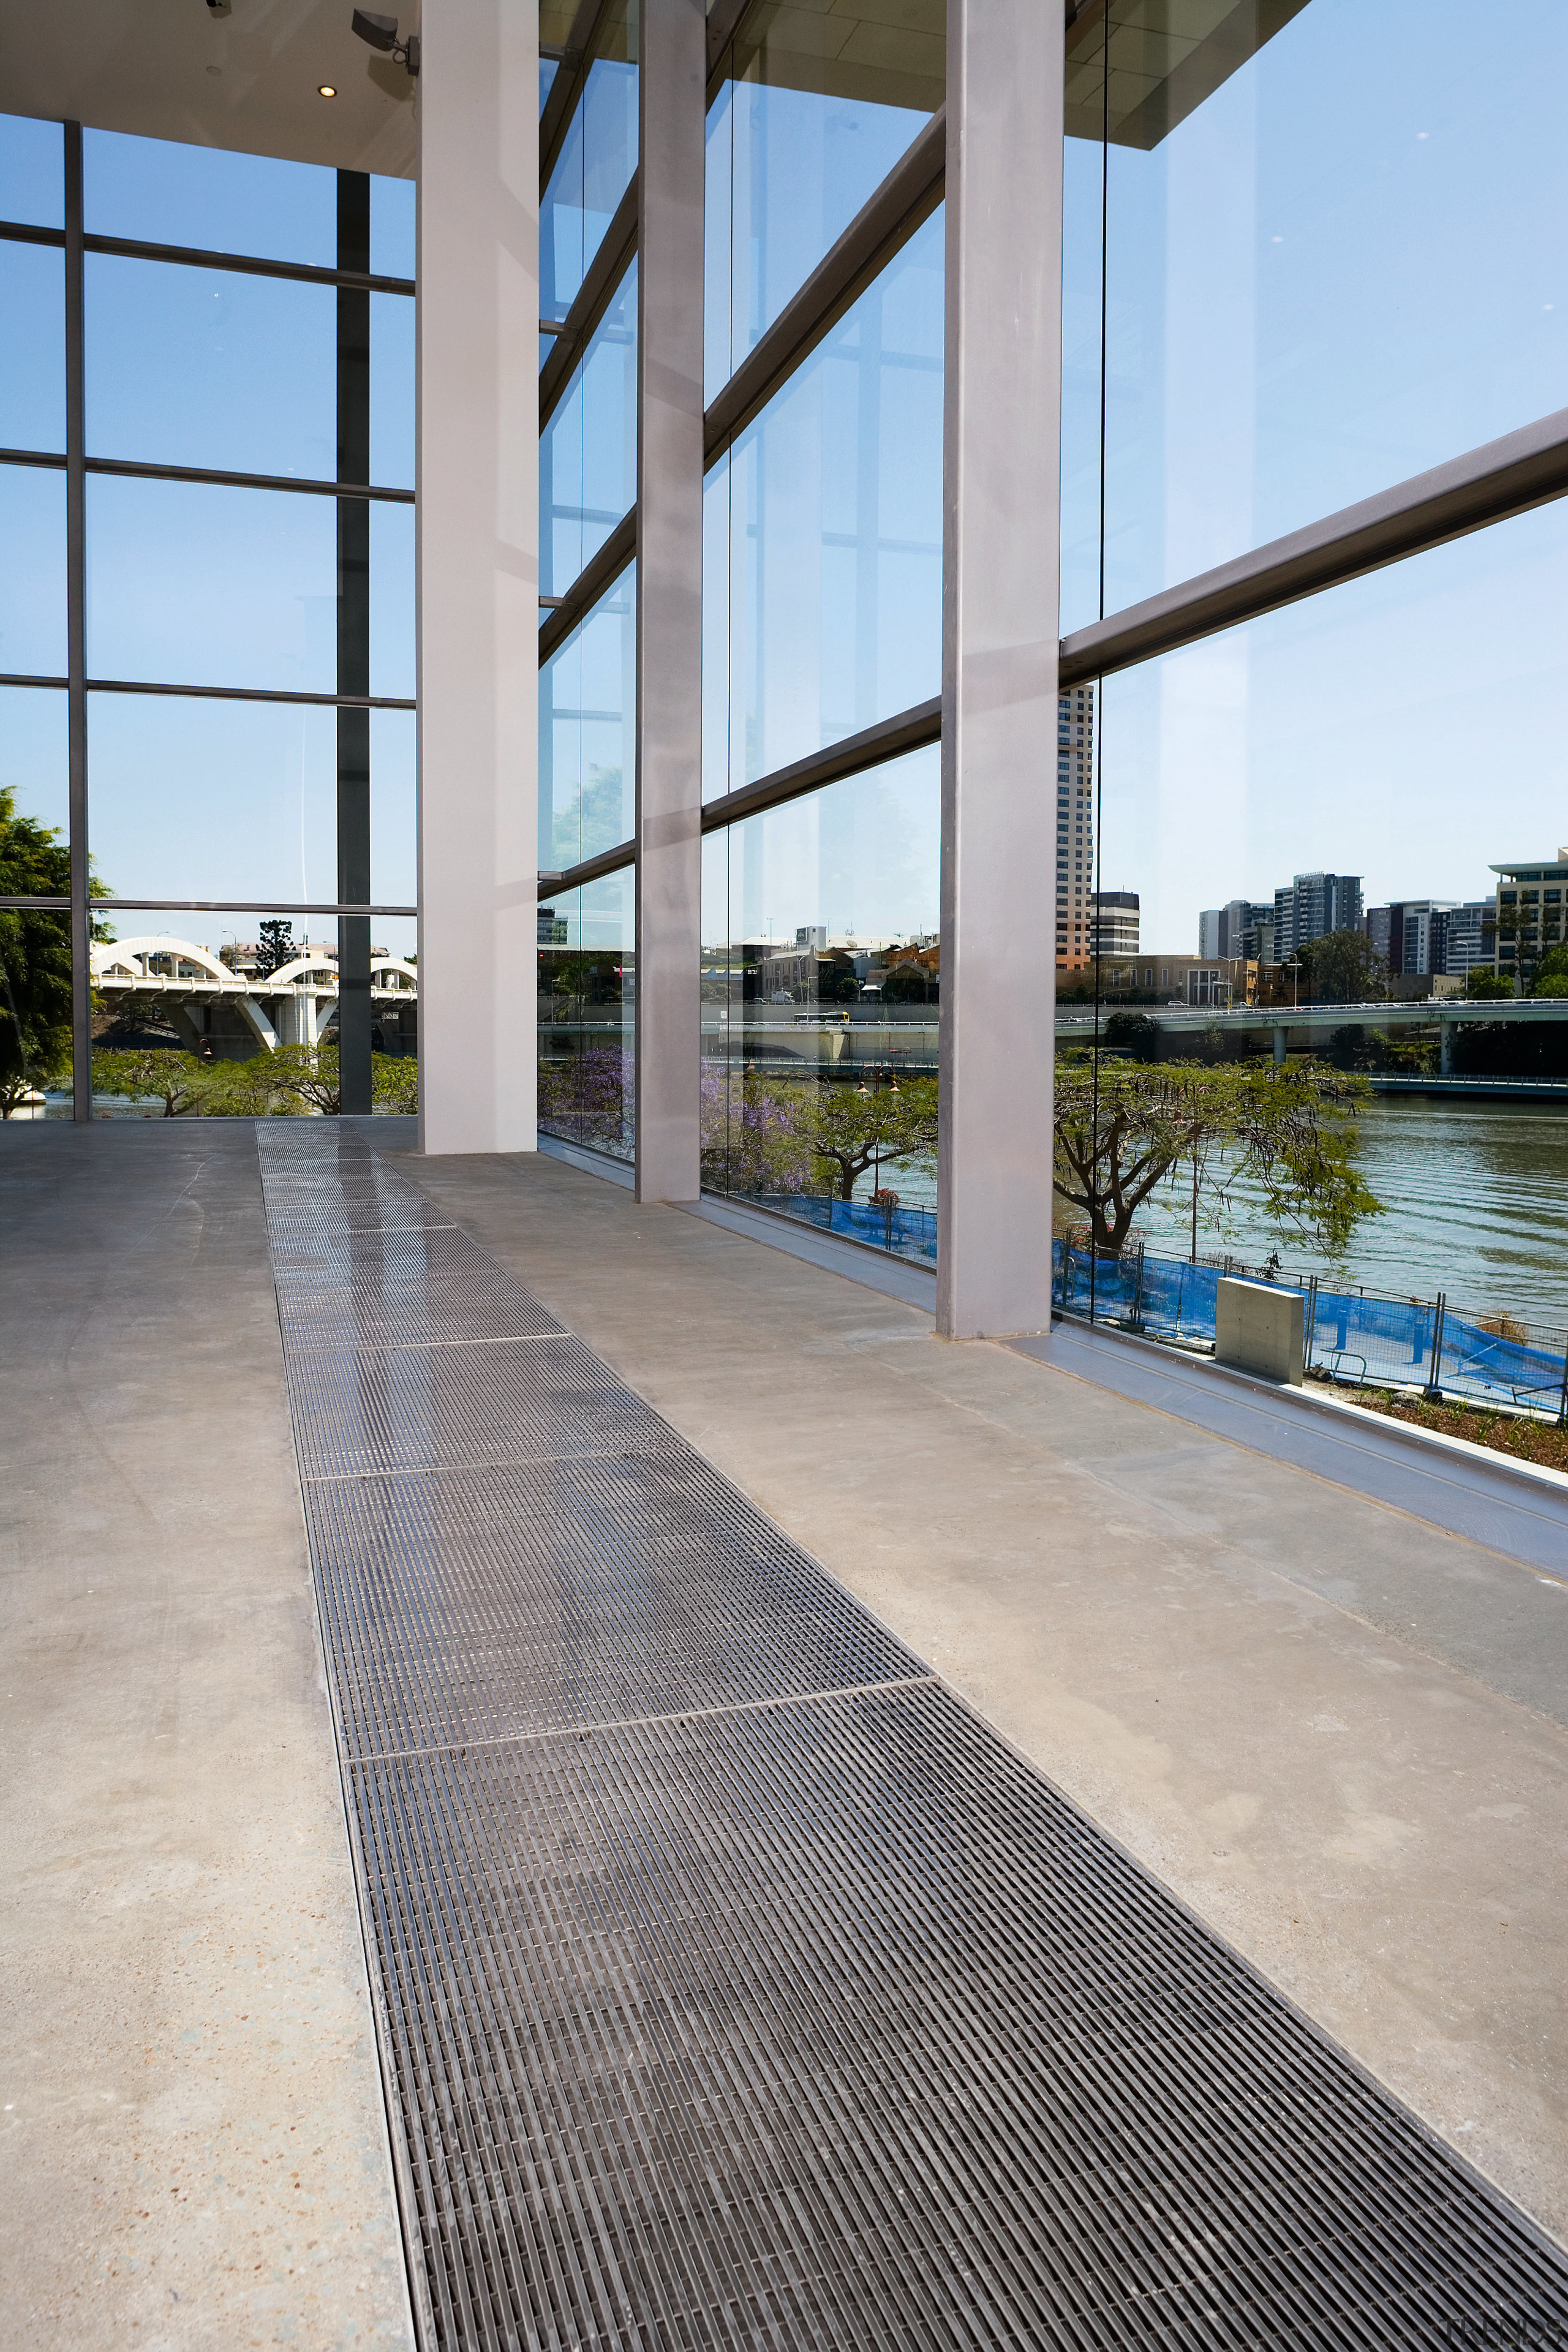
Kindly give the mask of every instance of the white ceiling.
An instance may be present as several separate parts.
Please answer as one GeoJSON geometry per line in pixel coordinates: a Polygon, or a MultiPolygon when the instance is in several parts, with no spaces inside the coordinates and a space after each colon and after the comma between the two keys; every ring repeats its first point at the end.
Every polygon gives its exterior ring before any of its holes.
{"type": "MultiPolygon", "coordinates": [[[[410,178],[415,173],[414,83],[402,67],[371,50],[349,31],[353,0],[226,0],[228,14],[214,16],[205,0],[0,0],[0,109],[15,113],[82,121],[85,126],[410,178]],[[317,95],[321,83],[334,84],[339,95],[329,101],[317,95]]],[[[379,0],[380,12],[398,17],[400,35],[418,27],[418,0],[379,0]]]]}

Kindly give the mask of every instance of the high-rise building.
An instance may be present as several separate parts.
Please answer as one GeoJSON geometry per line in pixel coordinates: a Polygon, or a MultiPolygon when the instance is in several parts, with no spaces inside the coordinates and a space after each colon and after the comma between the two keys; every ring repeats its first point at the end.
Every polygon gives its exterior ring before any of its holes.
{"type": "Polygon", "coordinates": [[[1275,907],[1273,902],[1256,902],[1236,898],[1222,907],[1205,910],[1200,914],[1198,956],[1203,960],[1237,960],[1272,961],[1275,907]]]}
{"type": "Polygon", "coordinates": [[[1362,924],[1374,950],[1384,960],[1391,976],[1443,974],[1449,971],[1448,951],[1450,918],[1458,910],[1457,902],[1424,899],[1396,902],[1367,909],[1362,924]]]}
{"type": "Polygon", "coordinates": [[[1568,904],[1568,846],[1559,847],[1555,861],[1494,865],[1491,869],[1500,878],[1495,899],[1494,967],[1502,975],[1527,981],[1542,954],[1565,939],[1564,908],[1568,904]]]}
{"type": "Polygon", "coordinates": [[[1315,940],[1342,929],[1359,929],[1363,917],[1361,877],[1317,871],[1294,875],[1291,884],[1277,889],[1274,895],[1274,961],[1285,961],[1315,940]]]}
{"type": "Polygon", "coordinates": [[[1086,964],[1091,952],[1091,897],[1094,882],[1093,779],[1094,688],[1092,684],[1067,690],[1059,698],[1057,782],[1057,866],[1056,959],[1058,968],[1079,968],[1086,964]]]}
{"type": "Polygon", "coordinates": [[[1094,957],[1135,957],[1139,952],[1140,894],[1129,891],[1096,891],[1090,897],[1090,949],[1094,957]]]}
{"type": "Polygon", "coordinates": [[[1494,898],[1463,902],[1450,909],[1446,918],[1445,958],[1441,969],[1446,974],[1464,976],[1478,966],[1492,966],[1495,959],[1496,931],[1496,908],[1494,898]]]}

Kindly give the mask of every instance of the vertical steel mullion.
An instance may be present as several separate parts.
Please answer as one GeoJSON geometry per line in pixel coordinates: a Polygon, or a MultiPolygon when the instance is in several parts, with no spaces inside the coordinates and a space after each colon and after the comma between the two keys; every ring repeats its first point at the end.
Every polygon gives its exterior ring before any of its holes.
{"type": "Polygon", "coordinates": [[[69,820],[73,1120],[84,1124],[92,1118],[89,864],[85,638],[85,461],[82,125],[69,121],[64,124],[65,219],[65,299],[68,788],[69,820]]]}
{"type": "MultiPolygon", "coordinates": [[[[336,714],[338,882],[339,903],[366,905],[371,898],[370,719],[369,709],[339,709],[336,714]]],[[[336,295],[337,481],[367,483],[370,478],[370,296],[368,290],[339,287],[336,295]]],[[[370,502],[362,499],[340,499],[337,502],[337,691],[367,697],[370,691],[370,502]]],[[[371,937],[369,918],[339,918],[338,992],[340,1104],[343,1115],[368,1115],[372,1108],[371,937]]],[[[370,266],[370,182],[368,173],[340,169],[337,175],[337,267],[368,274],[370,266]]]]}

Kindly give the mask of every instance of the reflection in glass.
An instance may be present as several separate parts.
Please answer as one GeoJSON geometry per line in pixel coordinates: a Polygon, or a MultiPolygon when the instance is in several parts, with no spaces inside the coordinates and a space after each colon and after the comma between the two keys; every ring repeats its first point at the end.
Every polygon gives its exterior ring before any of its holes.
{"type": "Polygon", "coordinates": [[[542,205],[540,228],[541,316],[564,318],[637,167],[638,133],[637,58],[637,0],[613,0],[601,19],[595,55],[552,169],[542,205]]]}
{"type": "Polygon", "coordinates": [[[940,210],[912,238],[710,472],[705,486],[704,797],[721,794],[939,693],[941,681],[943,215],[940,210]]]}
{"type": "Polygon", "coordinates": [[[0,316],[5,320],[5,336],[0,350],[0,446],[62,453],[65,446],[64,256],[58,248],[0,241],[0,316]]]}
{"type": "Polygon", "coordinates": [[[1370,12],[1352,0],[1320,0],[1268,12],[1278,29],[1251,54],[1237,34],[1245,10],[1219,14],[1205,0],[1175,0],[1154,33],[1142,10],[1111,26],[1111,142],[1101,148],[1107,11],[1081,11],[1068,37],[1065,357],[1063,629],[1072,630],[1098,614],[1101,267],[1107,311],[1105,611],[1110,613],[1561,407],[1568,374],[1568,260],[1559,226],[1568,209],[1568,170],[1556,100],[1568,68],[1568,16],[1552,0],[1526,0],[1509,18],[1520,73],[1478,73],[1473,22],[1460,10],[1393,0],[1370,12]]]}
{"type": "Polygon", "coordinates": [[[410,297],[374,293],[370,299],[371,325],[371,446],[370,481],[379,488],[415,488],[416,369],[416,305],[410,297]]]}
{"type": "Polygon", "coordinates": [[[581,625],[542,668],[540,678],[540,869],[560,873],[630,838],[634,829],[635,782],[630,726],[635,706],[635,625],[636,566],[623,572],[581,625]]]}
{"type": "MultiPolygon", "coordinates": [[[[1354,1117],[1357,1169],[1384,1210],[1354,1220],[1338,1244],[1309,1219],[1280,1223],[1229,1142],[1180,1160],[1139,1210],[1118,1255],[1262,1268],[1273,1255],[1287,1275],[1336,1297],[1361,1284],[1400,1307],[1445,1292],[1455,1311],[1568,1326],[1560,1208],[1547,1205],[1541,1171],[1568,1138],[1568,1005],[1558,1022],[1552,997],[1568,994],[1568,811],[1553,790],[1568,733],[1568,662],[1559,621],[1568,583],[1568,512],[1558,503],[1430,551],[1102,683],[1100,903],[1119,893],[1121,938],[1098,959],[1100,1034],[1121,1086],[1128,1065],[1213,1087],[1280,1071],[1288,1081],[1371,1089],[1354,1117]],[[1521,1091],[1500,1130],[1483,1091],[1501,1085],[1521,1091]],[[1529,865],[1531,880],[1510,881],[1509,863],[1529,865]]],[[[1096,1007],[1059,999],[1058,1055],[1092,1045],[1096,1007]]],[[[1122,1295],[1106,1276],[1104,1311],[1122,1295]]]]}
{"type": "Polygon", "coordinates": [[[336,295],[329,288],[89,253],[85,257],[85,367],[86,447],[88,456],[328,480],[336,478],[336,295]]]}
{"type": "Polygon", "coordinates": [[[96,865],[116,895],[331,903],[337,899],[336,721],[331,709],[94,692],[89,698],[91,837],[96,865]]]}
{"type": "Polygon", "coordinates": [[[64,471],[0,464],[0,543],[5,557],[0,564],[0,671],[16,676],[64,677],[68,666],[66,585],[66,490],[64,471]]]}
{"type": "Polygon", "coordinates": [[[121,238],[330,268],[336,265],[336,173],[332,169],[220,149],[89,129],[83,138],[84,210],[87,231],[121,238]]]}
{"type": "Polygon", "coordinates": [[[87,485],[89,675],[106,678],[332,692],[335,688],[337,563],[334,501],[325,497],[89,476],[87,485]]]}
{"type": "Polygon", "coordinates": [[[899,10],[896,35],[879,18],[853,8],[818,14],[767,5],[749,11],[725,60],[725,79],[708,116],[706,214],[705,394],[709,402],[874,192],[944,99],[945,0],[908,0],[899,10]]]}
{"type": "Polygon", "coordinates": [[[635,501],[637,453],[637,263],[634,258],[542,435],[540,446],[541,562],[542,593],[563,594],[635,501]]]}
{"type": "Polygon", "coordinates": [[[940,753],[923,750],[708,836],[704,842],[702,932],[702,1175],[703,1184],[924,1259],[935,1258],[935,1112],[939,1014],[940,753]]]}
{"type": "Polygon", "coordinates": [[[64,229],[64,158],[62,124],[0,113],[0,219],[28,226],[64,229]]]}
{"type": "MultiPolygon", "coordinates": [[[[0,787],[14,793],[16,812],[47,828],[58,828],[63,840],[68,834],[68,710],[64,688],[0,688],[0,743],[5,747],[0,768],[0,787]]],[[[0,885],[0,895],[24,895],[22,886],[0,885]]]]}
{"type": "Polygon", "coordinates": [[[538,915],[539,1131],[629,1160],[636,1152],[635,1017],[635,891],[632,872],[628,869],[540,905],[538,915]]]}

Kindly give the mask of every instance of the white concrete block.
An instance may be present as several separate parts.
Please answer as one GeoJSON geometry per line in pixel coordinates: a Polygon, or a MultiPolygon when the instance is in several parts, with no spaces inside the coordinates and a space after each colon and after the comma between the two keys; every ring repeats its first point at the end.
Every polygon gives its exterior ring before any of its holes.
{"type": "Polygon", "coordinates": [[[1304,1295],[1233,1277],[1222,1277],[1216,1286],[1215,1361],[1297,1386],[1303,1381],[1304,1331],[1304,1295]]]}

